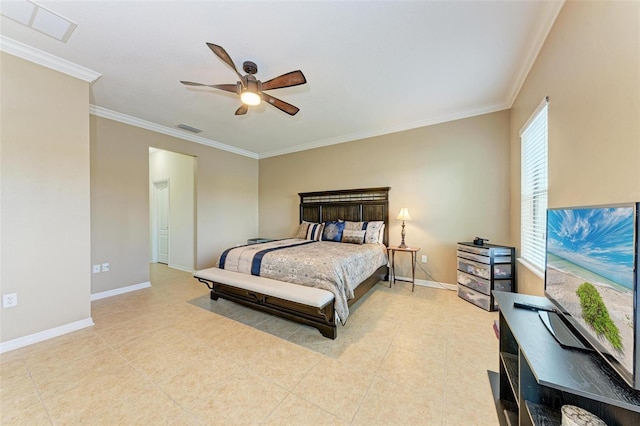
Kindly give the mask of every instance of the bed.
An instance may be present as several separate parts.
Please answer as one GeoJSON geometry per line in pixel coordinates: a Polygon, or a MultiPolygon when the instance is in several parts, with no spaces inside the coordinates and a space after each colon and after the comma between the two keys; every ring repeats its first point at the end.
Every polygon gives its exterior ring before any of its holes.
{"type": "Polygon", "coordinates": [[[337,335],[337,323],[347,321],[350,307],[372,288],[378,281],[388,279],[386,248],[388,241],[388,187],[300,193],[300,224],[297,235],[292,238],[231,248],[222,252],[217,267],[195,272],[194,277],[211,289],[211,300],[222,298],[317,328],[323,336],[335,339],[337,335]],[[322,235],[333,240],[323,242],[322,235]],[[360,237],[367,241],[359,245],[360,237]],[[346,243],[355,238],[355,244],[346,243]]]}

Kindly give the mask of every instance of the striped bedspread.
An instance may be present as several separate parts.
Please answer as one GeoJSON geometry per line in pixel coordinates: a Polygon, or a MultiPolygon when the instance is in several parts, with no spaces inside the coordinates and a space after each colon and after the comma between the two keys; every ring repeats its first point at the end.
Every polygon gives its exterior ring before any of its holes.
{"type": "Polygon", "coordinates": [[[271,242],[231,248],[222,253],[218,262],[219,268],[327,290],[332,292],[335,297],[336,312],[340,320],[344,325],[349,313],[347,300],[354,297],[354,289],[380,267],[387,264],[387,251],[383,244],[365,244],[361,245],[322,241],[313,241],[297,239],[285,239],[271,242]]]}

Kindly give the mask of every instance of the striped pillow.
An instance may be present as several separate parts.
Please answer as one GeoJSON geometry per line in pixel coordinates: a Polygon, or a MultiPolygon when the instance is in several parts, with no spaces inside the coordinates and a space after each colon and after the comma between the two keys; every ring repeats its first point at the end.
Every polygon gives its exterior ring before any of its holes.
{"type": "Polygon", "coordinates": [[[315,223],[309,223],[308,230],[306,235],[306,239],[309,240],[318,241],[321,239],[323,231],[323,224],[315,223]]]}

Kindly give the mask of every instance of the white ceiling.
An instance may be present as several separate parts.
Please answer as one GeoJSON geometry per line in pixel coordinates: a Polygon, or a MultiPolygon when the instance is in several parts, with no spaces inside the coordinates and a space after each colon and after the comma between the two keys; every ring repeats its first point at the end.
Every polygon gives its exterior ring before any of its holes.
{"type": "Polygon", "coordinates": [[[192,138],[190,133],[175,128],[180,122],[203,130],[196,140],[259,158],[373,136],[509,108],[563,3],[562,1],[505,1],[225,1],[41,1],[40,4],[78,24],[66,44],[2,16],[0,23],[0,35],[6,37],[102,74],[92,85],[90,101],[95,114],[139,121],[192,138]],[[205,41],[224,46],[241,73],[243,60],[252,60],[258,65],[257,78],[263,81],[300,68],[309,82],[305,85],[269,91],[271,95],[299,107],[301,111],[292,117],[269,105],[251,106],[246,116],[233,116],[241,101],[233,94],[214,89],[185,87],[178,80],[189,80],[209,84],[235,83],[238,76],[207,48],[205,41]]]}

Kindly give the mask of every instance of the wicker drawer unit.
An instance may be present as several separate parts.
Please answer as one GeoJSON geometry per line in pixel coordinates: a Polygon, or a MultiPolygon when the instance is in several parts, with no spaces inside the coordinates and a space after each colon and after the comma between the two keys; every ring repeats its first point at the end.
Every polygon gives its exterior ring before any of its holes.
{"type": "Polygon", "coordinates": [[[494,300],[492,290],[516,292],[515,269],[515,248],[511,247],[486,244],[479,246],[469,242],[464,242],[457,245],[457,272],[458,296],[486,310],[491,311],[497,310],[497,305],[494,300]]]}

